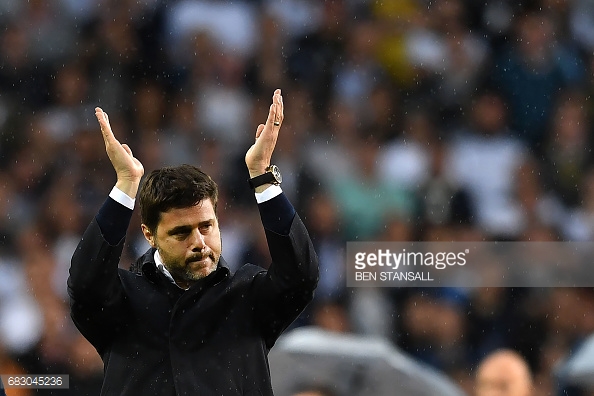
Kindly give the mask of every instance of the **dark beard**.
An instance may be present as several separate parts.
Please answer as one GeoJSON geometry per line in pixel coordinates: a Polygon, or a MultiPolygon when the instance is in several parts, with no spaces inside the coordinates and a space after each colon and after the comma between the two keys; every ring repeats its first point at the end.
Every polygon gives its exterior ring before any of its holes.
{"type": "Polygon", "coordinates": [[[168,268],[168,270],[171,274],[175,281],[178,283],[188,284],[188,287],[199,280],[204,278],[209,275],[216,270],[216,268],[218,265],[218,260],[216,260],[213,251],[205,255],[201,254],[194,255],[186,259],[183,267],[168,268]],[[205,274],[202,272],[195,272],[190,269],[190,264],[194,262],[200,261],[209,258],[215,264],[209,273],[205,274]]]}

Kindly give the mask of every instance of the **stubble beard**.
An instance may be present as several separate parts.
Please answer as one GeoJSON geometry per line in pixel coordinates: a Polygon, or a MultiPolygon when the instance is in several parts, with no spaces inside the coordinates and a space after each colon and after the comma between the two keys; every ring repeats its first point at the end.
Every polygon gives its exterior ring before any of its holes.
{"type": "Polygon", "coordinates": [[[183,265],[179,265],[179,263],[164,263],[165,266],[177,283],[189,285],[204,278],[212,273],[218,267],[218,260],[212,251],[207,254],[199,254],[189,257],[184,261],[183,265]],[[197,261],[206,260],[208,259],[207,266],[202,266],[196,270],[192,268],[193,263],[197,261]]]}

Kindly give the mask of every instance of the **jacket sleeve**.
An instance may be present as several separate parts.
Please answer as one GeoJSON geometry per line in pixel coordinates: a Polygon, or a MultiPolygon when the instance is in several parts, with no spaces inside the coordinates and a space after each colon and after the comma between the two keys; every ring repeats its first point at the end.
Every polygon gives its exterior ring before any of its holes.
{"type": "MultiPolygon", "coordinates": [[[[117,332],[123,322],[125,301],[125,297],[118,273],[119,261],[123,250],[124,240],[122,236],[116,244],[109,243],[108,240],[114,241],[114,234],[117,238],[122,230],[117,230],[130,221],[117,225],[106,223],[105,219],[100,225],[98,219],[117,218],[118,202],[108,200],[86,230],[73,255],[67,284],[70,300],[71,316],[76,326],[87,339],[100,351],[109,344],[112,336],[117,332]],[[104,236],[103,229],[107,229],[110,235],[104,236]]],[[[123,233],[125,236],[125,227],[123,233]]]]}
{"type": "Polygon", "coordinates": [[[295,320],[313,298],[319,276],[318,259],[309,235],[305,226],[284,195],[282,194],[269,201],[268,207],[260,207],[261,214],[269,249],[272,259],[272,263],[268,270],[258,275],[254,281],[255,293],[255,309],[264,337],[267,347],[271,348],[280,334],[295,320]],[[281,226],[271,224],[267,218],[277,218],[281,226]],[[287,215],[292,216],[287,224],[283,225],[286,221],[287,215]],[[288,225],[288,233],[284,233],[285,225],[288,225]]]}

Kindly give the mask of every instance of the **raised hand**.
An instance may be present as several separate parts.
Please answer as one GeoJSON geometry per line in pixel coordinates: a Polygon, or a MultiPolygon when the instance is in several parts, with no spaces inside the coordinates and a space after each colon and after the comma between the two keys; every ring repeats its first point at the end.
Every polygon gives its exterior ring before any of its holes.
{"type": "Polygon", "coordinates": [[[96,106],[95,114],[99,122],[106,149],[107,154],[116,172],[117,178],[116,186],[130,197],[135,198],[142,177],[144,173],[144,168],[140,161],[134,157],[130,148],[127,144],[121,144],[115,137],[112,131],[107,113],[100,108],[96,106]]]}
{"type": "Polygon", "coordinates": [[[255,136],[255,142],[248,150],[245,157],[246,164],[251,178],[264,173],[266,168],[270,165],[271,158],[275,147],[281,125],[284,118],[284,107],[280,89],[276,89],[274,93],[267,120],[265,124],[258,125],[255,136]]]}

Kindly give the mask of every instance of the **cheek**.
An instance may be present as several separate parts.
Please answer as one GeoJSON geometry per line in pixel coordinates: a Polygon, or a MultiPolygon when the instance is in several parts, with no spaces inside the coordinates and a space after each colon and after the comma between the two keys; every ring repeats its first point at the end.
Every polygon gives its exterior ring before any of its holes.
{"type": "Polygon", "coordinates": [[[184,242],[166,240],[159,243],[158,247],[160,251],[165,252],[166,256],[173,257],[184,256],[186,251],[189,250],[184,242]]]}
{"type": "Polygon", "coordinates": [[[220,233],[216,233],[209,236],[209,240],[208,245],[215,253],[220,254],[221,252],[221,238],[220,233]]]}

